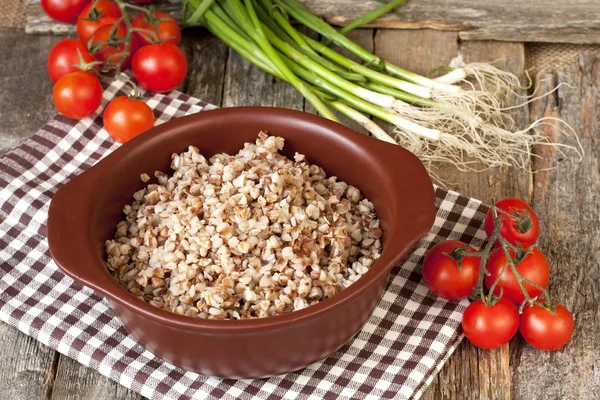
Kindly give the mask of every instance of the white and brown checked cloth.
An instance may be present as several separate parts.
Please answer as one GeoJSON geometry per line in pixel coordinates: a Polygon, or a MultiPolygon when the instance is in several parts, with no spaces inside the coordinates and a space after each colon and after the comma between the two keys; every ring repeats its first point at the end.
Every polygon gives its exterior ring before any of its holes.
{"type": "MultiPolygon", "coordinates": [[[[486,238],[481,226],[487,208],[479,202],[436,187],[437,218],[432,229],[393,272],[381,302],[361,332],[336,353],[298,372],[261,380],[224,380],[185,371],[158,358],[138,344],[124,329],[101,296],[61,273],[49,255],[46,233],[47,212],[52,196],[62,185],[94,164],[117,147],[102,127],[101,115],[96,115],[77,122],[57,115],[35,135],[0,159],[0,319],[65,355],[152,399],[418,399],[462,339],[460,321],[467,302],[448,302],[429,293],[421,278],[420,264],[427,249],[439,241],[450,238],[480,246],[486,238]]],[[[145,98],[159,122],[215,107],[178,92],[172,92],[168,96],[155,94],[145,98]]],[[[121,93],[123,81],[108,82],[104,103],[121,93]]]]}

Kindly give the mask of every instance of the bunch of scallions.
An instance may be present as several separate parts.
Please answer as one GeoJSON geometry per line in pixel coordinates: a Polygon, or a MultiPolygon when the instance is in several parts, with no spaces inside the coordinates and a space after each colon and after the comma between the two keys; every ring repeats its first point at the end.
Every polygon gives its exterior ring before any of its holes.
{"type": "MultiPolygon", "coordinates": [[[[183,20],[186,25],[202,25],[249,61],[276,77],[293,85],[314,107],[321,116],[337,121],[334,110],[358,122],[378,139],[403,146],[417,155],[430,168],[434,162],[449,162],[463,170],[468,170],[511,165],[528,169],[533,146],[542,144],[560,146],[532,129],[543,124],[565,124],[552,118],[543,118],[517,130],[504,105],[507,100],[524,97],[517,94],[521,84],[516,76],[485,63],[474,63],[452,70],[445,75],[432,79],[411,72],[379,58],[346,37],[344,33],[389,11],[405,0],[392,1],[364,15],[339,31],[315,15],[297,0],[182,0],[184,4],[183,20]],[[299,31],[290,22],[290,18],[320,35],[324,41],[315,40],[299,31]],[[330,41],[363,60],[362,64],[349,59],[329,47],[330,41]],[[393,131],[386,134],[368,115],[378,118],[393,125],[393,131]]],[[[581,150],[566,146],[573,150],[581,157],[581,150]]]]}

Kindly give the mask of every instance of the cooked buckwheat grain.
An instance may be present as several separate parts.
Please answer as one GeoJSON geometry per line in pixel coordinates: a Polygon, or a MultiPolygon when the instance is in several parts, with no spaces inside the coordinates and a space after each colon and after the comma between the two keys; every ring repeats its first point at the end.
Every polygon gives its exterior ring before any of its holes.
{"type": "MultiPolygon", "coordinates": [[[[382,233],[372,203],[363,197],[358,189],[325,174],[321,167],[307,163],[304,155],[296,154],[293,161],[277,152],[284,147],[284,139],[261,132],[254,144],[247,143],[237,155],[218,154],[207,160],[191,145],[186,153],[172,155],[173,176],[158,171],[154,174],[156,182],[133,194],[134,202],[122,208],[126,218],[118,224],[114,240],[106,240],[107,267],[120,284],[132,294],[156,307],[191,317],[215,319],[236,319],[266,317],[302,309],[333,296],[360,278],[380,255],[382,233]]],[[[140,178],[146,183],[150,178],[144,173],[140,178]]]]}

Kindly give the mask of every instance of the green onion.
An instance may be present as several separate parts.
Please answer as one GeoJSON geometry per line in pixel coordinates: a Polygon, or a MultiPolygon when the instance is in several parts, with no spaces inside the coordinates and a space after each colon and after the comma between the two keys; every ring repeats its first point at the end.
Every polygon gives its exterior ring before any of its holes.
{"type": "Polygon", "coordinates": [[[361,74],[349,72],[322,57],[310,47],[303,37],[287,20],[281,13],[278,8],[274,7],[269,0],[261,0],[266,7],[270,7],[274,21],[263,8],[259,5],[256,10],[260,20],[276,37],[281,39],[289,44],[307,56],[314,61],[334,72],[344,79],[355,82],[365,82],[366,78],[361,74]]]}
{"type": "Polygon", "coordinates": [[[211,7],[215,0],[207,0],[202,2],[199,6],[194,12],[190,18],[190,19],[198,21],[201,20],[205,12],[211,7]]]}
{"type": "Polygon", "coordinates": [[[323,44],[305,35],[304,38],[311,47],[333,61],[347,68],[351,71],[359,73],[372,80],[404,91],[426,99],[431,97],[431,90],[425,87],[414,84],[374,70],[357,63],[336,52],[323,44]]]}
{"type": "Polygon", "coordinates": [[[432,79],[411,72],[379,58],[343,35],[347,31],[382,15],[404,1],[393,1],[366,14],[339,31],[314,15],[296,0],[182,0],[185,4],[184,20],[186,25],[201,24],[243,57],[268,73],[294,86],[315,108],[321,116],[337,121],[333,109],[359,123],[378,139],[404,146],[418,155],[427,166],[434,162],[444,161],[465,169],[473,169],[474,161],[478,161],[487,167],[511,165],[524,168],[529,165],[532,146],[550,144],[546,137],[530,132],[530,128],[546,123],[546,119],[535,121],[530,127],[514,132],[507,130],[504,125],[505,111],[499,93],[510,98],[520,86],[518,78],[487,63],[475,63],[456,69],[441,77],[432,79]],[[296,29],[288,20],[288,14],[306,27],[332,41],[364,61],[364,65],[352,60],[296,29]],[[369,116],[375,117],[394,125],[393,133],[386,134],[369,116]],[[470,79],[474,82],[471,87],[477,90],[464,90],[452,83],[470,79]]]}
{"type": "Polygon", "coordinates": [[[273,63],[284,79],[294,86],[313,106],[321,116],[337,121],[337,117],[332,113],[314,92],[291,72],[287,66],[282,60],[266,38],[260,22],[254,10],[251,0],[245,0],[247,15],[240,0],[229,0],[232,6],[234,11],[238,17],[238,21],[242,21],[246,25],[250,23],[255,30],[250,29],[250,34],[265,54],[273,63]]]}
{"type": "Polygon", "coordinates": [[[332,83],[341,87],[355,95],[367,101],[385,108],[391,108],[393,104],[393,97],[382,94],[363,88],[356,84],[348,81],[326,68],[315,62],[305,55],[295,49],[290,45],[281,40],[266,28],[265,31],[269,41],[281,52],[315,74],[332,83]]]}
{"type": "Polygon", "coordinates": [[[341,101],[333,100],[323,97],[323,101],[337,111],[362,125],[366,129],[377,138],[388,143],[396,144],[395,140],[391,137],[373,121],[366,116],[341,101]]]}
{"type": "Polygon", "coordinates": [[[404,4],[406,0],[394,0],[388,3],[385,3],[381,6],[368,12],[357,18],[341,28],[338,32],[344,35],[351,31],[369,23],[392,11],[396,8],[404,4]]]}
{"type": "MultiPolygon", "coordinates": [[[[400,19],[405,19],[406,17],[405,15],[395,10],[390,11],[400,19]]],[[[387,0],[375,0],[382,4],[387,4],[387,0]]]]}
{"type": "MultiPolygon", "coordinates": [[[[341,47],[349,51],[366,62],[375,65],[381,65],[381,59],[347,38],[321,19],[315,16],[301,3],[296,0],[276,0],[274,1],[300,22],[315,31],[328,38],[341,47]]],[[[450,85],[432,80],[401,68],[389,63],[382,63],[385,70],[390,73],[417,85],[432,89],[453,93],[460,91],[459,87],[450,85]]]]}

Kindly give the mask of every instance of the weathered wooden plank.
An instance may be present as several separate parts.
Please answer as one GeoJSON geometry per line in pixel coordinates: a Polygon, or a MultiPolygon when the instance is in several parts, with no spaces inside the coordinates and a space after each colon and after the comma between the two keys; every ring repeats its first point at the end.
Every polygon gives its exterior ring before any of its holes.
{"type": "Polygon", "coordinates": [[[183,43],[188,51],[188,63],[189,65],[186,84],[183,91],[192,96],[218,106],[222,105],[223,88],[229,48],[219,39],[215,37],[202,28],[191,28],[185,30],[183,36],[183,43]]]}
{"type": "Polygon", "coordinates": [[[84,367],[75,360],[62,356],[60,360],[56,373],[54,388],[51,399],[56,400],[104,399],[127,400],[142,400],[144,397],[134,392],[91,369],[84,367]]]}
{"type": "Polygon", "coordinates": [[[286,82],[280,81],[269,74],[261,70],[253,64],[246,60],[230,48],[227,63],[223,96],[223,107],[244,106],[273,106],[301,110],[303,110],[303,99],[302,95],[286,82]]]}
{"type": "MultiPolygon", "coordinates": [[[[524,68],[524,44],[501,43],[458,43],[456,32],[443,32],[432,30],[409,31],[377,30],[375,37],[375,53],[387,61],[402,65],[409,69],[422,74],[441,65],[446,65],[461,52],[466,61],[492,61],[502,59],[497,66],[521,74],[524,68]]],[[[459,347],[424,395],[423,399],[510,399],[510,381],[509,346],[493,351],[478,350],[465,341],[459,347]]],[[[529,174],[525,171],[493,171],[463,173],[452,167],[440,167],[436,172],[446,182],[448,187],[459,191],[464,194],[485,200],[491,197],[516,196],[529,199],[529,174]]],[[[523,108],[512,115],[520,125],[525,125],[528,121],[527,109],[523,108]]]]}
{"type": "Polygon", "coordinates": [[[460,39],[464,41],[477,41],[492,40],[514,42],[571,43],[572,44],[600,44],[600,29],[596,29],[592,27],[582,29],[578,27],[571,27],[558,24],[552,28],[548,27],[528,26],[501,26],[495,25],[490,21],[489,25],[483,26],[473,30],[460,30],[459,35],[460,39]]]}
{"type": "MultiPolygon", "coordinates": [[[[427,28],[460,31],[462,40],[477,40],[538,41],[573,43],[600,43],[600,31],[597,26],[600,21],[600,3],[584,0],[573,0],[555,3],[550,8],[546,0],[521,1],[517,0],[456,0],[452,1],[434,0],[407,1],[401,10],[405,17],[401,19],[390,13],[372,24],[374,27],[408,29],[420,29],[427,28]]],[[[331,24],[344,25],[353,19],[378,5],[374,0],[359,2],[348,0],[304,0],[305,4],[316,13],[325,17],[331,24]]]]}
{"type": "Polygon", "coordinates": [[[485,351],[479,350],[470,344],[467,340],[463,340],[454,354],[447,362],[440,373],[436,377],[421,399],[426,400],[459,400],[482,399],[486,400],[510,398],[510,386],[509,345],[494,351],[485,351]],[[491,371],[498,371],[492,374],[491,371]]]}
{"type": "MultiPolygon", "coordinates": [[[[600,266],[598,255],[600,251],[600,211],[598,207],[600,192],[600,113],[597,108],[600,103],[600,62],[594,57],[580,56],[579,65],[571,67],[557,73],[538,76],[537,81],[541,83],[540,93],[546,92],[557,84],[566,83],[572,86],[561,86],[557,93],[535,101],[531,106],[531,120],[545,116],[557,116],[563,119],[577,131],[585,154],[584,162],[572,163],[555,148],[548,147],[537,149],[536,153],[545,155],[546,160],[535,160],[536,168],[556,168],[550,171],[534,174],[534,208],[541,218],[541,235],[540,246],[550,261],[551,269],[550,293],[575,313],[575,332],[573,338],[563,349],[553,352],[543,352],[531,348],[521,340],[513,355],[513,389],[516,399],[539,398],[540,394],[549,399],[600,399],[600,357],[600,266]]],[[[560,135],[556,127],[546,125],[541,132],[545,135],[564,144],[576,145],[576,138],[560,135]]]]}
{"type": "Polygon", "coordinates": [[[51,349],[41,344],[34,339],[23,334],[16,329],[0,322],[0,360],[0,388],[1,398],[18,400],[41,399],[50,398],[52,393],[54,377],[56,370],[56,363],[58,359],[58,353],[51,349]]]}
{"type": "Polygon", "coordinates": [[[0,44],[3,59],[0,65],[0,104],[2,104],[0,111],[0,154],[16,146],[22,141],[35,133],[55,112],[51,99],[51,95],[53,83],[48,77],[46,69],[46,60],[49,49],[61,38],[49,37],[31,37],[23,35],[23,29],[0,29],[0,44]]]}
{"type": "MultiPolygon", "coordinates": [[[[429,28],[443,30],[459,31],[462,40],[488,40],[578,43],[600,43],[600,3],[588,0],[569,0],[553,3],[549,6],[547,0],[504,0],[500,1],[488,0],[421,0],[408,2],[400,8],[406,18],[400,19],[391,13],[372,23],[369,27],[409,29],[418,29],[429,28]]],[[[303,2],[315,13],[326,18],[331,24],[344,25],[361,14],[380,5],[377,1],[329,0],[304,0],[303,2]]],[[[73,31],[73,26],[52,22],[43,12],[40,6],[40,0],[27,0],[27,33],[64,33],[73,31]]],[[[156,4],[158,8],[179,15],[181,7],[179,0],[162,0],[156,4]]]]}
{"type": "Polygon", "coordinates": [[[451,60],[459,54],[459,46],[456,32],[446,32],[429,29],[410,31],[401,31],[382,29],[377,29],[375,35],[375,51],[378,56],[383,59],[401,66],[406,69],[421,74],[426,74],[429,70],[444,65],[448,65],[451,60]]]}

